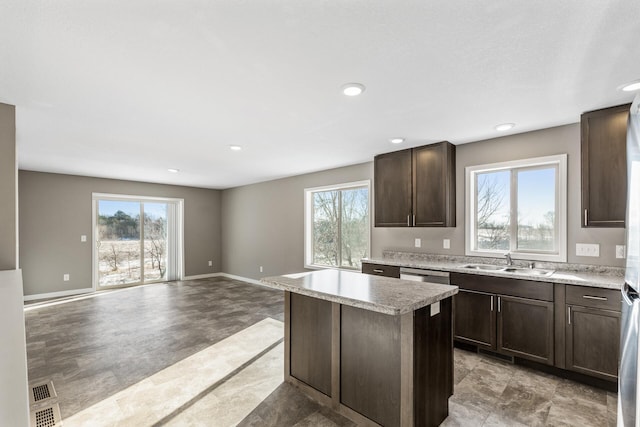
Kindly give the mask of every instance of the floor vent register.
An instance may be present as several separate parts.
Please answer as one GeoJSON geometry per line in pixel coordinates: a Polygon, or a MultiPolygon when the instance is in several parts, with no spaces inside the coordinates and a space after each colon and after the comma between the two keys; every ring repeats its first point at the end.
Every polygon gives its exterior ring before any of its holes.
{"type": "Polygon", "coordinates": [[[60,411],[59,404],[55,402],[57,395],[52,381],[46,381],[30,386],[30,420],[31,427],[59,427],[63,425],[60,411]]]}

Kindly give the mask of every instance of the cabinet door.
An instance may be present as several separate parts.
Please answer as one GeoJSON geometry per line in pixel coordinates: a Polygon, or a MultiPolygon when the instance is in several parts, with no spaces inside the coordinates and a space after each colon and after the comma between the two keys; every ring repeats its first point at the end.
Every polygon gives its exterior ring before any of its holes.
{"type": "Polygon", "coordinates": [[[503,296],[498,296],[498,302],[497,306],[498,312],[498,338],[497,345],[500,352],[514,356],[532,360],[542,363],[553,365],[554,361],[554,337],[553,330],[554,308],[553,302],[541,301],[522,298],[503,296]]]}
{"type": "Polygon", "coordinates": [[[613,381],[617,380],[620,339],[620,312],[569,305],[567,307],[566,358],[567,368],[571,370],[613,381]]]}
{"type": "Polygon", "coordinates": [[[376,156],[374,160],[374,183],[375,227],[406,227],[412,225],[412,169],[412,154],[410,149],[376,156]]]}
{"type": "Polygon", "coordinates": [[[413,149],[413,213],[415,217],[415,226],[455,227],[455,146],[447,142],[442,142],[413,149]]]}
{"type": "Polygon", "coordinates": [[[582,194],[582,227],[625,227],[627,178],[626,161],[626,135],[630,104],[584,113],[581,117],[582,194]]]}
{"type": "Polygon", "coordinates": [[[481,292],[469,291],[460,289],[453,299],[454,303],[454,338],[457,340],[490,349],[496,350],[496,341],[495,310],[496,296],[491,294],[481,292]]]}

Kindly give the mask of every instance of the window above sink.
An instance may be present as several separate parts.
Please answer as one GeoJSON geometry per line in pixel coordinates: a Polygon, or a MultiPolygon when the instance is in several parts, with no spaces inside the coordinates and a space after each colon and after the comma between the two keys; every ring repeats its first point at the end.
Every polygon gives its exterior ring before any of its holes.
{"type": "Polygon", "coordinates": [[[478,256],[503,257],[505,253],[510,252],[513,258],[542,261],[567,262],[567,154],[553,156],[466,167],[466,222],[465,255],[478,256]]]}

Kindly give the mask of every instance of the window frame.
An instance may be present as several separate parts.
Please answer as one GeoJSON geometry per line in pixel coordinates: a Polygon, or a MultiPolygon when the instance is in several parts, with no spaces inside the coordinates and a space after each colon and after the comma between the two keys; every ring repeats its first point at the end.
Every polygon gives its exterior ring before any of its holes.
{"type": "MultiPolygon", "coordinates": [[[[314,257],[313,238],[313,194],[317,192],[336,191],[358,188],[366,188],[368,196],[367,206],[368,212],[368,219],[367,236],[368,240],[367,247],[367,251],[370,257],[371,251],[371,219],[372,211],[371,180],[361,180],[352,182],[323,186],[307,188],[304,189],[304,268],[316,270],[323,269],[336,269],[352,271],[358,271],[357,269],[340,266],[331,266],[315,264],[313,262],[314,257]]],[[[341,236],[339,245],[342,245],[341,236]]]]}
{"type": "Polygon", "coordinates": [[[567,153],[549,156],[524,159],[489,164],[469,166],[465,167],[465,198],[466,202],[465,211],[465,255],[502,258],[506,253],[511,253],[512,259],[522,259],[539,261],[562,262],[567,262],[567,153]],[[510,225],[509,229],[510,241],[510,250],[476,250],[476,206],[477,200],[476,177],[478,173],[504,171],[541,169],[552,165],[557,167],[556,192],[556,226],[554,231],[557,244],[557,252],[541,251],[526,251],[517,249],[517,221],[513,221],[514,216],[517,220],[517,188],[514,183],[513,173],[510,182],[510,225]]]}
{"type": "Polygon", "coordinates": [[[92,192],[92,287],[95,291],[145,285],[155,283],[176,280],[184,280],[185,276],[184,213],[184,198],[174,198],[108,193],[102,193],[92,192]],[[173,242],[167,262],[167,276],[163,279],[138,282],[130,284],[101,286],[99,282],[98,259],[98,251],[96,244],[98,237],[98,215],[99,211],[98,204],[100,200],[123,201],[129,201],[141,203],[166,203],[168,207],[167,215],[172,217],[173,226],[169,226],[167,232],[167,240],[173,242]]]}

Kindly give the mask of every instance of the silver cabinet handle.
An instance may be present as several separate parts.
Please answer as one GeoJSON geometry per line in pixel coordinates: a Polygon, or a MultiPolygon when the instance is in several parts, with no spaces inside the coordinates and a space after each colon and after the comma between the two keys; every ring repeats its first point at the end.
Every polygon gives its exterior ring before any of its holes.
{"type": "Polygon", "coordinates": [[[571,306],[568,306],[568,325],[571,325],[571,306]]]}
{"type": "Polygon", "coordinates": [[[373,272],[376,273],[384,273],[384,270],[382,269],[374,269],[373,272]]]}
{"type": "Polygon", "coordinates": [[[584,211],[584,225],[587,226],[588,224],[588,211],[586,208],[584,211]]]}
{"type": "Polygon", "coordinates": [[[415,215],[412,215],[413,219],[413,226],[415,227],[416,222],[415,219],[415,215]]]}
{"type": "Polygon", "coordinates": [[[501,297],[499,296],[497,297],[498,303],[498,312],[501,312],[501,297]]]}
{"type": "Polygon", "coordinates": [[[407,215],[407,226],[409,227],[411,226],[410,219],[411,215],[409,215],[411,214],[407,215]]]}
{"type": "Polygon", "coordinates": [[[490,311],[493,312],[494,310],[494,297],[492,294],[490,297],[490,311]]]}
{"type": "Polygon", "coordinates": [[[605,297],[595,296],[587,295],[583,295],[583,298],[586,299],[602,301],[606,301],[609,300],[605,297]]]}

